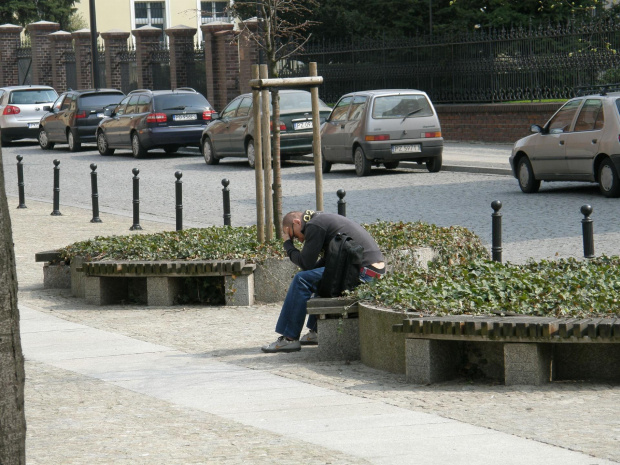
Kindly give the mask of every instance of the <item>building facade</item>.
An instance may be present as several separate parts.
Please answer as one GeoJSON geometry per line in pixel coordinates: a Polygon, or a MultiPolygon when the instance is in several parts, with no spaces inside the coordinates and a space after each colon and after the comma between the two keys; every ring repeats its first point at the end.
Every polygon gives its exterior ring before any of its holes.
{"type": "MultiPolygon", "coordinates": [[[[229,16],[228,7],[231,0],[213,0],[209,1],[193,0],[95,0],[97,31],[116,30],[133,30],[146,25],[152,26],[162,30],[162,41],[167,40],[164,30],[181,24],[194,27],[198,30],[197,40],[203,41],[201,26],[216,21],[230,23],[233,19],[229,16]]],[[[82,0],[74,5],[78,12],[89,25],[90,14],[89,0],[82,0]]]]}

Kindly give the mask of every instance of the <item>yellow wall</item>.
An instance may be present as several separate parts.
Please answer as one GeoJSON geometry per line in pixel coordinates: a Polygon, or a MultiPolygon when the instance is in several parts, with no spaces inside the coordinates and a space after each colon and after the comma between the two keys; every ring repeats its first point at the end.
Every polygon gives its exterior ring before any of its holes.
{"type": "MultiPolygon", "coordinates": [[[[126,31],[132,31],[131,18],[132,16],[130,0],[95,0],[97,31],[104,32],[113,29],[118,29],[126,31]]],[[[166,26],[171,27],[179,25],[183,25],[199,29],[199,14],[198,9],[201,2],[194,0],[166,0],[167,7],[166,12],[170,14],[166,26]]],[[[75,4],[78,11],[86,22],[88,27],[90,27],[90,19],[89,0],[80,0],[80,3],[75,4]]]]}

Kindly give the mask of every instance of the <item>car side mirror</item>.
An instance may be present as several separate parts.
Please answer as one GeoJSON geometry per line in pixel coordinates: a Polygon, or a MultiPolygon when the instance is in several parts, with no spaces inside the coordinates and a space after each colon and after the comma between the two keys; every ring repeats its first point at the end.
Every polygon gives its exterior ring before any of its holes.
{"type": "Polygon", "coordinates": [[[535,124],[531,126],[530,129],[532,133],[543,133],[543,128],[540,126],[536,124],[535,124]]]}
{"type": "Polygon", "coordinates": [[[107,108],[104,108],[104,116],[109,117],[113,116],[114,114],[114,108],[109,107],[105,107],[107,108]]]}
{"type": "Polygon", "coordinates": [[[221,117],[219,113],[215,112],[211,114],[211,119],[213,120],[217,120],[221,119],[221,117]]]}
{"type": "Polygon", "coordinates": [[[43,107],[43,111],[50,112],[52,109],[52,107],[48,105],[44,106],[43,107]]]}

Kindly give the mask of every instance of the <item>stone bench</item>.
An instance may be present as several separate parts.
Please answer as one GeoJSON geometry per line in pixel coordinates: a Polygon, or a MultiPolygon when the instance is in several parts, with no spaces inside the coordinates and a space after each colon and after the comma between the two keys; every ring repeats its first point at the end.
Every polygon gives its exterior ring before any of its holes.
{"type": "Polygon", "coordinates": [[[98,305],[116,304],[127,300],[130,294],[138,301],[150,306],[172,306],[181,289],[183,279],[197,277],[224,277],[225,303],[232,306],[248,306],[254,303],[254,272],[256,265],[246,264],[244,260],[206,260],[184,261],[105,261],[82,262],[74,271],[82,274],[76,295],[86,298],[89,304],[98,305]]]}
{"type": "Polygon", "coordinates": [[[52,250],[35,253],[35,262],[43,262],[44,288],[46,289],[57,288],[66,289],[71,288],[71,274],[70,267],[63,262],[60,253],[56,250],[52,250]]]}
{"type": "Polygon", "coordinates": [[[588,319],[515,316],[502,317],[449,316],[435,317],[406,318],[402,324],[393,325],[393,332],[405,333],[406,367],[406,376],[408,383],[427,384],[449,380],[459,376],[466,365],[477,362],[485,375],[502,378],[506,385],[540,385],[555,380],[575,380],[620,381],[620,318],[600,318],[588,319]]]}
{"type": "Polygon", "coordinates": [[[313,298],[308,301],[307,308],[308,315],[314,315],[318,316],[317,329],[319,342],[318,349],[318,356],[320,361],[337,360],[358,360],[360,356],[360,348],[357,300],[342,298],[313,298]]]}

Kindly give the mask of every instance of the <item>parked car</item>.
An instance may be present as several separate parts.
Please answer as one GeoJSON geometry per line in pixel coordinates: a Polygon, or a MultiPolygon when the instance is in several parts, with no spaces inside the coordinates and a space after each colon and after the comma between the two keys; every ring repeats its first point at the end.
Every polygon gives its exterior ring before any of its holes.
{"type": "Polygon", "coordinates": [[[201,135],[206,125],[211,119],[214,111],[205,97],[191,88],[180,88],[173,90],[136,90],[131,92],[113,109],[106,110],[106,118],[100,123],[96,133],[98,149],[101,155],[111,155],[116,149],[131,148],[134,157],[139,158],[145,156],[150,149],[162,148],[168,153],[175,153],[180,147],[193,146],[199,147],[201,135]]]}
{"type": "Polygon", "coordinates": [[[67,143],[71,153],[80,150],[83,142],[95,142],[95,130],[102,119],[105,107],[109,105],[118,103],[124,96],[123,92],[113,89],[90,89],[88,90],[72,90],[62,93],[52,105],[43,108],[48,112],[41,118],[38,138],[40,147],[45,150],[52,149],[56,143],[67,143]]]}
{"type": "MultiPolygon", "coordinates": [[[[214,121],[207,126],[202,134],[201,143],[202,152],[206,163],[212,165],[218,164],[220,159],[227,157],[246,157],[251,168],[255,167],[254,142],[254,121],[252,109],[252,94],[248,93],[233,99],[220,114],[214,115],[214,121]]],[[[299,90],[279,90],[280,100],[280,149],[281,159],[285,160],[293,155],[304,155],[312,152],[312,109],[310,92],[299,90]]],[[[319,101],[321,122],[327,117],[332,110],[324,102],[319,101]]]]}
{"type": "Polygon", "coordinates": [[[425,164],[429,172],[439,172],[442,164],[443,141],[439,119],[433,105],[425,92],[411,89],[406,90],[375,90],[349,93],[340,98],[321,130],[322,158],[322,172],[328,173],[334,163],[354,163],[357,176],[369,175],[373,164],[377,166],[382,163],[387,169],[396,169],[401,161],[416,161],[425,164]]]}
{"type": "Polygon", "coordinates": [[[538,191],[542,181],[586,181],[598,183],[601,193],[607,197],[620,197],[620,179],[618,175],[620,168],[620,92],[604,93],[597,95],[590,95],[574,98],[565,103],[544,126],[534,125],[530,127],[533,134],[517,141],[514,146],[510,158],[511,167],[523,193],[534,193],[538,191]]]}
{"type": "Polygon", "coordinates": [[[0,88],[0,133],[2,145],[8,145],[11,141],[28,138],[36,139],[39,128],[39,122],[44,113],[44,106],[49,105],[58,97],[57,93],[52,87],[44,86],[10,86],[0,88]]]}

